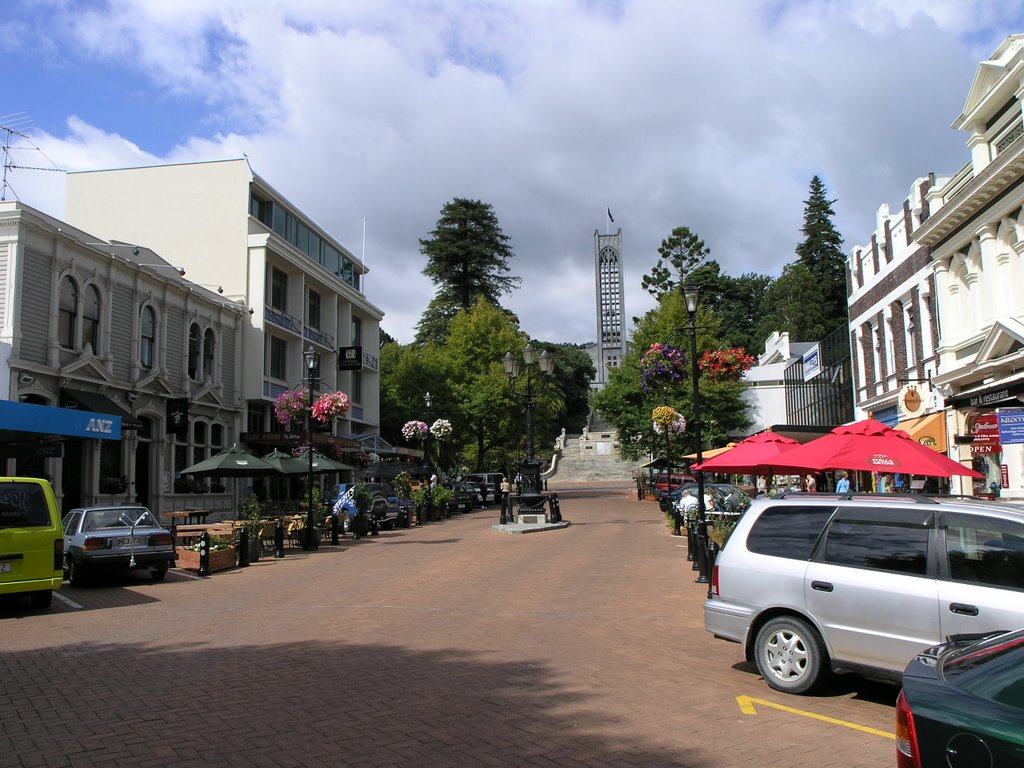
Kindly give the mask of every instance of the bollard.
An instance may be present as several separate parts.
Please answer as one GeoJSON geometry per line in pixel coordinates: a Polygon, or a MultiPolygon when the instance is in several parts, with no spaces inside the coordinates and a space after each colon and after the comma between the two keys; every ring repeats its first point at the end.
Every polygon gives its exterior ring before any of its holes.
{"type": "Polygon", "coordinates": [[[279,518],[274,534],[275,550],[275,559],[285,557],[284,549],[285,529],[285,524],[283,518],[279,518]]]}
{"type": "Polygon", "coordinates": [[[210,569],[210,554],[211,538],[208,531],[203,531],[200,537],[199,561],[200,565],[198,575],[202,577],[209,576],[211,572],[210,569]]]}
{"type": "Polygon", "coordinates": [[[673,522],[674,526],[673,531],[673,535],[680,536],[681,532],[682,516],[679,509],[673,506],[673,522]]]}
{"type": "Polygon", "coordinates": [[[694,549],[695,545],[694,528],[694,522],[691,516],[687,513],[686,518],[687,554],[686,557],[687,561],[694,561],[694,549]]]}
{"type": "Polygon", "coordinates": [[[332,514],[331,523],[331,544],[335,546],[339,544],[339,533],[340,523],[338,514],[332,514]]]}
{"type": "Polygon", "coordinates": [[[550,520],[551,523],[558,523],[562,522],[562,517],[560,511],[558,496],[557,494],[552,494],[549,496],[550,520]]]}
{"type": "Polygon", "coordinates": [[[238,567],[247,567],[250,565],[249,558],[249,549],[248,545],[249,537],[248,530],[244,527],[239,530],[238,543],[238,567]]]}

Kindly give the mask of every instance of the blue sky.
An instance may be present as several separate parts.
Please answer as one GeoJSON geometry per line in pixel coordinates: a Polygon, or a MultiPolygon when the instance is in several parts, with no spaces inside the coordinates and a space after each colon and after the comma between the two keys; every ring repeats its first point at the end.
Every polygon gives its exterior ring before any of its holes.
{"type": "MultiPolygon", "coordinates": [[[[657,247],[676,225],[699,233],[727,273],[777,273],[794,258],[809,181],[817,173],[827,184],[847,250],[869,240],[879,204],[900,205],[917,176],[953,173],[969,160],[965,135],[951,129],[979,65],[1008,34],[1024,32],[1021,4],[1007,0],[692,1],[366,0],[174,0],[6,0],[0,4],[0,50],[6,79],[0,121],[30,135],[11,158],[16,164],[73,170],[248,156],[252,168],[359,256],[366,221],[367,296],[387,313],[383,327],[405,342],[432,294],[428,280],[393,280],[423,268],[417,242],[431,230],[444,203],[459,195],[491,203],[516,252],[513,267],[524,287],[504,300],[535,338],[581,342],[594,339],[593,232],[605,229],[605,208],[610,207],[625,239],[627,315],[640,315],[652,305],[638,284],[657,259],[657,247]]],[[[61,217],[64,175],[18,169],[7,174],[12,190],[24,202],[61,217]]]]}

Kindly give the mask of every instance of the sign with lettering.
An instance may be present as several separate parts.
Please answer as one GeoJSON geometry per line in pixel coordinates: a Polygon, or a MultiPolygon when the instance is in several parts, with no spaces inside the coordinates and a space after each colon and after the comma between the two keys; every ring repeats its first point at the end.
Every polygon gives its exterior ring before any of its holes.
{"type": "Polygon", "coordinates": [[[358,371],[362,369],[363,361],[362,349],[360,345],[351,347],[340,347],[338,351],[338,370],[347,371],[358,371]]]}
{"type": "Polygon", "coordinates": [[[803,366],[803,378],[805,382],[820,374],[822,370],[821,365],[820,346],[816,344],[805,353],[802,360],[803,366]]]}
{"type": "Polygon", "coordinates": [[[998,420],[998,425],[1000,440],[1003,444],[1024,444],[1024,409],[1014,409],[1005,408],[997,410],[998,420]]]}

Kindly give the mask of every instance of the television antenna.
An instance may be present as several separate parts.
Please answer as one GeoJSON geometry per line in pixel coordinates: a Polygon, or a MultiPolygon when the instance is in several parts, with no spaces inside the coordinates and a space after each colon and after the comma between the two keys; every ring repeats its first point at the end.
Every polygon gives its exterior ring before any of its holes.
{"type": "Polygon", "coordinates": [[[23,129],[32,122],[27,114],[22,112],[10,115],[0,116],[0,130],[5,134],[2,147],[3,159],[2,184],[0,184],[0,201],[5,201],[7,197],[7,192],[9,188],[16,199],[18,195],[8,180],[9,171],[18,170],[27,170],[57,172],[67,172],[51,162],[51,167],[45,167],[22,165],[15,163],[12,159],[12,152],[26,150],[39,152],[43,157],[49,160],[39,147],[32,142],[31,138],[23,129]],[[11,146],[15,136],[26,141],[29,146],[11,146]]]}

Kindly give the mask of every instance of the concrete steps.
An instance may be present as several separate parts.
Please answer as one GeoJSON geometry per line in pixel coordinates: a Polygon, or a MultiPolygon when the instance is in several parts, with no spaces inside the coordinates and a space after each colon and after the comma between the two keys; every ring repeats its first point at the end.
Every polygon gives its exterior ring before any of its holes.
{"type": "Polygon", "coordinates": [[[547,480],[549,487],[562,483],[599,482],[622,480],[631,481],[639,462],[627,462],[619,459],[614,449],[616,436],[614,432],[600,431],[591,431],[585,436],[567,436],[565,448],[557,464],[556,470],[547,480]]]}

